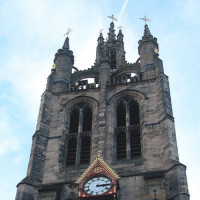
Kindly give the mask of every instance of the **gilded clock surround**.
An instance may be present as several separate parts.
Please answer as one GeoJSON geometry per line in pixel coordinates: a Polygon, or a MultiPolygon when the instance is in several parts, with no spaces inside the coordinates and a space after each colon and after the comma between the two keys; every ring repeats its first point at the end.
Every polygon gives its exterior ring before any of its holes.
{"type": "MultiPolygon", "coordinates": [[[[78,186],[79,195],[78,195],[80,198],[96,196],[103,195],[113,195],[113,197],[116,197],[119,176],[114,172],[111,168],[102,158],[100,152],[98,152],[98,154],[96,158],[91,164],[88,168],[76,182],[78,186]],[[104,177],[109,180],[111,181],[111,185],[109,189],[107,190],[106,190],[100,194],[91,194],[86,192],[85,190],[85,186],[88,182],[89,181],[94,179],[98,177],[104,177]]],[[[97,183],[96,185],[98,185],[97,183]]]]}

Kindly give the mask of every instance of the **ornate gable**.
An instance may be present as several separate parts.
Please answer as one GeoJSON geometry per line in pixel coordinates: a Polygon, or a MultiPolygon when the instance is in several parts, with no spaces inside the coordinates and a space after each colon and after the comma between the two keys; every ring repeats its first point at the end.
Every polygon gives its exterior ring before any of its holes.
{"type": "Polygon", "coordinates": [[[98,156],[97,157],[91,164],[78,180],[75,182],[78,184],[79,196],[80,197],[89,197],[89,196],[84,190],[84,186],[85,182],[93,177],[99,177],[103,176],[107,177],[111,180],[112,184],[112,185],[111,189],[107,192],[102,195],[112,195],[116,194],[117,185],[117,181],[119,178],[119,177],[111,168],[101,157],[100,152],[98,152],[98,156]]]}

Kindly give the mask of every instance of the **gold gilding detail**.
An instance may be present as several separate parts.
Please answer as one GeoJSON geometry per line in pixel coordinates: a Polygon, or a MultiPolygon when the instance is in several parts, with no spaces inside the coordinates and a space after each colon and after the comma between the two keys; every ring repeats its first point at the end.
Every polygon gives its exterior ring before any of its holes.
{"type": "Polygon", "coordinates": [[[111,168],[101,157],[101,155],[99,151],[97,157],[94,161],[93,161],[87,169],[76,182],[76,183],[80,184],[78,183],[81,183],[92,169],[93,167],[94,169],[95,165],[97,165],[101,164],[105,169],[108,173],[109,174],[110,174],[116,179],[120,178],[111,168]]]}
{"type": "Polygon", "coordinates": [[[97,158],[100,158],[101,156],[101,152],[99,150],[97,153],[97,158]]]}
{"type": "Polygon", "coordinates": [[[155,55],[156,54],[158,54],[158,50],[159,51],[156,47],[154,50],[155,55]]]}
{"type": "Polygon", "coordinates": [[[116,194],[116,186],[114,186],[114,191],[116,194]]]}
{"type": "Polygon", "coordinates": [[[53,63],[52,69],[56,69],[56,65],[54,64],[53,63]]]}
{"type": "Polygon", "coordinates": [[[95,173],[99,173],[103,171],[103,168],[99,167],[95,167],[97,168],[94,168],[93,172],[95,173]]]}

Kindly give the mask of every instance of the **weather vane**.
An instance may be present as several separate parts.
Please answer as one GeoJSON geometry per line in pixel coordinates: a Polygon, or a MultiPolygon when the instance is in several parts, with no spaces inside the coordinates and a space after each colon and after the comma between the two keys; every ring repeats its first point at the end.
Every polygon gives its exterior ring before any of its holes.
{"type": "Polygon", "coordinates": [[[149,22],[152,21],[148,18],[147,17],[147,16],[142,17],[144,18],[138,18],[145,21],[145,26],[146,24],[146,22],[149,21],[149,22]]]}
{"type": "Polygon", "coordinates": [[[104,29],[100,29],[99,34],[101,34],[103,30],[104,29]]]}
{"type": "Polygon", "coordinates": [[[111,19],[112,19],[112,21],[113,23],[113,20],[116,21],[117,21],[117,17],[116,19],[113,14],[110,16],[107,17],[111,19]]]}
{"type": "Polygon", "coordinates": [[[116,28],[121,29],[124,27],[120,26],[116,28]]]}
{"type": "Polygon", "coordinates": [[[73,29],[68,28],[66,34],[63,35],[66,36],[68,37],[70,33],[72,30],[73,29]]]}

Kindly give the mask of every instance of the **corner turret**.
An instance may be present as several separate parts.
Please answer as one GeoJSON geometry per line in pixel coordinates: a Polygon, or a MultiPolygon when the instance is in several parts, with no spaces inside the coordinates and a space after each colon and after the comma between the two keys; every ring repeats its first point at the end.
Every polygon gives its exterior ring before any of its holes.
{"type": "Polygon", "coordinates": [[[100,35],[97,41],[98,41],[98,46],[103,44],[104,42],[104,40],[102,32],[100,32],[100,35]]]}
{"type": "Polygon", "coordinates": [[[123,36],[122,31],[123,30],[119,29],[119,32],[117,36],[117,41],[122,42],[123,42],[123,40],[124,34],[123,36]]]}
{"type": "Polygon", "coordinates": [[[67,36],[63,45],[62,49],[59,49],[57,53],[55,54],[54,65],[54,69],[52,69],[54,73],[53,80],[53,92],[66,92],[68,87],[66,87],[70,82],[72,71],[72,67],[74,63],[74,60],[73,51],[70,50],[69,45],[69,39],[67,36]]]}
{"type": "Polygon", "coordinates": [[[100,60],[103,55],[104,49],[104,40],[102,32],[100,32],[100,34],[97,40],[98,42],[96,50],[96,63],[99,65],[100,60]]]}
{"type": "Polygon", "coordinates": [[[157,38],[156,38],[152,36],[147,24],[145,24],[144,30],[144,34],[141,41],[140,39],[138,43],[139,45],[138,49],[140,57],[141,65],[142,68],[146,66],[147,65],[152,64],[156,61],[154,61],[155,50],[158,50],[158,47],[157,38]]]}

